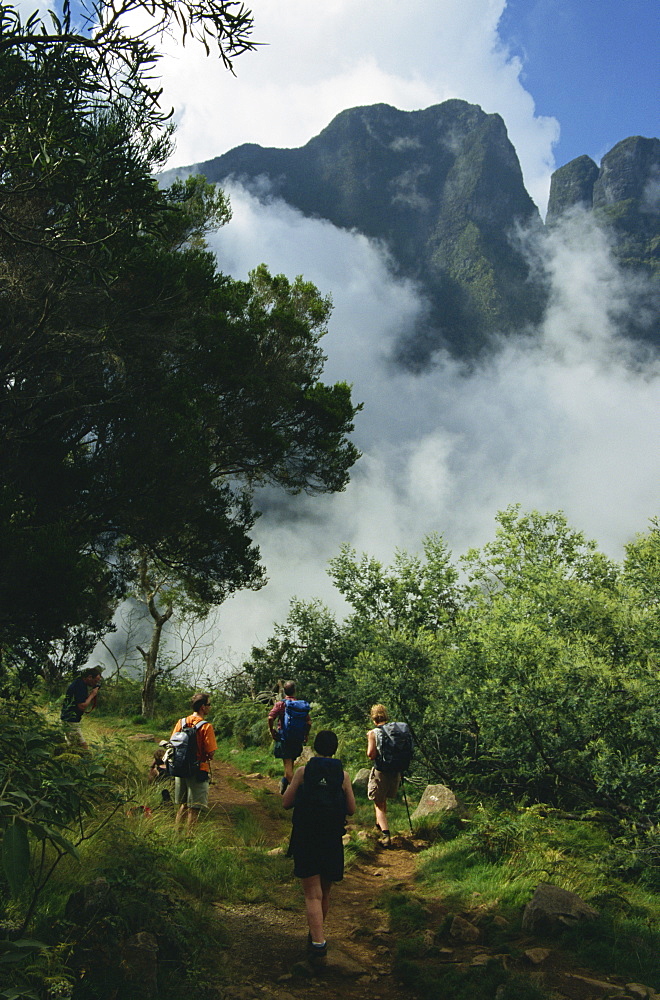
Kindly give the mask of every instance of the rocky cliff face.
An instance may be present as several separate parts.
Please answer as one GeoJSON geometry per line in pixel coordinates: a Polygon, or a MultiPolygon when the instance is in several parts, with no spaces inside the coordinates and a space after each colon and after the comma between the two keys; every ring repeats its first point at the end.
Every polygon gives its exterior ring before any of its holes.
{"type": "Polygon", "coordinates": [[[403,112],[385,104],[344,110],[316,137],[299,149],[265,149],[250,143],[196,167],[211,181],[222,182],[232,176],[263,195],[265,178],[270,192],[310,216],[322,217],[341,227],[352,228],[385,242],[401,272],[420,281],[432,305],[427,318],[401,346],[402,360],[411,365],[423,365],[434,350],[445,345],[459,354],[474,354],[494,331],[508,331],[538,318],[543,302],[538,290],[529,285],[529,267],[512,240],[517,226],[541,225],[537,209],[525,189],[518,160],[501,118],[458,99],[421,111],[403,112]]]}
{"type": "MultiPolygon", "coordinates": [[[[179,173],[201,172],[213,183],[236,178],[261,198],[279,197],[309,216],[326,218],[337,226],[354,229],[385,242],[400,272],[420,282],[430,302],[426,319],[400,343],[399,360],[412,367],[424,366],[437,349],[445,346],[458,356],[474,356],[494,335],[522,329],[541,318],[547,292],[537,274],[533,277],[515,238],[518,227],[542,227],[536,207],[525,190],[518,160],[501,118],[463,101],[453,100],[421,111],[403,112],[384,104],[345,110],[305,146],[295,149],[276,149],[247,144],[179,173]]],[[[620,143],[604,157],[600,169],[587,155],[577,158],[553,174],[548,219],[550,226],[576,205],[590,211],[610,232],[615,251],[624,265],[649,275],[659,270],[658,205],[660,190],[660,140],[634,137],[620,143]]],[[[633,319],[629,333],[649,337],[648,311],[658,308],[650,291],[643,302],[645,322],[638,330],[633,319]]],[[[162,177],[167,183],[176,171],[162,177]]]]}
{"type": "Polygon", "coordinates": [[[660,193],[660,139],[635,136],[623,140],[604,156],[599,167],[587,156],[582,156],[568,163],[553,174],[546,224],[550,226],[555,224],[569,211],[578,207],[586,210],[608,233],[612,250],[625,272],[634,276],[636,285],[634,307],[622,321],[622,329],[627,335],[660,344],[660,193]]]}
{"type": "Polygon", "coordinates": [[[660,242],[659,238],[660,194],[660,139],[635,136],[623,140],[602,158],[600,169],[588,156],[582,156],[568,163],[553,174],[547,217],[548,225],[557,222],[567,211],[578,206],[593,212],[598,222],[610,229],[614,251],[625,266],[640,268],[650,274],[660,275],[660,242]]]}

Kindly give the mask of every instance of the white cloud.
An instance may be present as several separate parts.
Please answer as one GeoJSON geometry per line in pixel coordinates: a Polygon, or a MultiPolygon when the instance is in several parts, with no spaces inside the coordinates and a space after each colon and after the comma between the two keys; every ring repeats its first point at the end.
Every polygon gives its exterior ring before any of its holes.
{"type": "Polygon", "coordinates": [[[307,0],[261,0],[255,7],[255,39],[265,45],[236,59],[234,78],[216,60],[206,59],[198,47],[166,43],[167,55],[160,65],[164,84],[164,102],[173,104],[178,125],[177,148],[171,166],[201,162],[247,141],[275,147],[297,147],[318,134],[342,109],[385,102],[403,110],[424,108],[451,98],[465,99],[503,117],[522,163],[527,189],[543,210],[546,201],[553,162],[552,145],[559,135],[556,120],[535,116],[534,101],[520,81],[521,63],[503,47],[496,30],[506,0],[410,0],[403,6],[399,0],[362,0],[358,5],[347,0],[312,4],[307,0]]]}
{"type": "Polygon", "coordinates": [[[397,547],[417,552],[426,533],[439,530],[457,555],[492,538],[495,513],[513,502],[544,511],[564,509],[572,525],[597,540],[605,551],[619,559],[625,543],[659,511],[660,456],[656,446],[660,417],[660,364],[648,359],[642,371],[616,327],[632,293],[612,259],[603,234],[572,219],[538,248],[552,281],[552,295],[545,322],[530,338],[505,340],[498,354],[469,374],[448,360],[416,376],[395,368],[388,359],[390,348],[424,306],[413,284],[392,279],[380,248],[359,235],[337,230],[327,222],[306,219],[283,203],[261,206],[237,187],[231,194],[236,218],[216,238],[221,265],[241,278],[262,259],[276,272],[303,273],[334,298],[335,308],[326,344],[328,380],[342,378],[354,383],[354,398],[366,404],[357,419],[356,440],[364,453],[344,494],[311,499],[297,498],[288,510],[278,504],[258,522],[257,533],[271,583],[261,592],[236,595],[222,610],[223,640],[241,654],[271,634],[273,621],[285,618],[291,596],[320,597],[341,612],[344,604],[329,583],[324,567],[343,541],[388,562],[397,547]]]}

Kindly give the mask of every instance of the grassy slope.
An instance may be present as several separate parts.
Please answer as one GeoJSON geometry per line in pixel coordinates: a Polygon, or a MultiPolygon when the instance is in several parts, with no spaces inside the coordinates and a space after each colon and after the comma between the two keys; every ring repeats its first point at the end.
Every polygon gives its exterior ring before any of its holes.
{"type": "MultiPolygon", "coordinates": [[[[631,846],[622,844],[598,823],[577,822],[546,816],[536,807],[505,812],[486,806],[471,808],[462,819],[452,815],[418,830],[432,842],[420,856],[416,883],[394,894],[385,889],[375,902],[388,912],[393,930],[401,934],[395,963],[400,978],[423,996],[488,997],[498,985],[510,991],[500,997],[548,997],[553,994],[538,974],[519,979],[482,969],[458,973],[444,964],[438,947],[447,941],[448,921],[455,912],[477,922],[485,950],[510,955],[514,964],[521,957],[521,910],[539,881],[550,881],[577,892],[599,909],[601,916],[594,926],[545,943],[566,962],[660,988],[657,955],[660,951],[660,894],[656,871],[644,865],[631,846]]],[[[155,811],[148,819],[138,812],[118,816],[101,835],[83,845],[81,861],[87,882],[97,877],[107,878],[120,895],[118,922],[122,931],[153,926],[154,932],[171,932],[175,959],[180,932],[217,957],[206,970],[210,990],[224,982],[222,955],[223,927],[212,904],[218,900],[252,902],[269,899],[294,907],[288,862],[267,857],[249,810],[235,810],[231,818],[232,834],[204,823],[194,840],[182,840],[174,834],[171,809],[159,810],[159,789],[145,789],[144,777],[155,744],[126,740],[146,729],[158,739],[166,737],[172,722],[164,716],[152,726],[137,726],[125,710],[121,715],[97,714],[84,719],[85,730],[94,742],[111,739],[129,747],[135,770],[127,767],[126,792],[137,805],[151,804],[155,811]],[[175,899],[186,903],[178,908],[184,926],[169,927],[165,915],[175,899]]],[[[234,735],[221,741],[218,758],[228,760],[240,771],[279,777],[281,765],[272,758],[269,744],[255,745],[263,707],[258,707],[249,725],[251,746],[241,746],[234,735]]],[[[45,896],[35,935],[49,941],[60,927],[66,897],[80,885],[80,864],[69,858],[61,865],[45,896]]],[[[402,802],[391,808],[391,828],[405,834],[408,820],[402,802]]],[[[372,806],[362,799],[359,804],[356,825],[373,826],[372,806]]],[[[357,736],[344,742],[349,755],[361,742],[357,736]]],[[[365,855],[358,843],[347,852],[349,859],[365,855]]],[[[218,719],[220,735],[232,728],[218,719]]],[[[66,976],[64,961],[57,975],[66,976]]]]}

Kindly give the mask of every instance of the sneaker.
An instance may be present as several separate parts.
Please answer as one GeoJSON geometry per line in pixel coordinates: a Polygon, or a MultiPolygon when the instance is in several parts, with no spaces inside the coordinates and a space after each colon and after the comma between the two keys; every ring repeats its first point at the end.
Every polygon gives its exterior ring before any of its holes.
{"type": "Polygon", "coordinates": [[[327,940],[322,945],[317,945],[312,943],[310,934],[308,935],[307,950],[308,958],[312,961],[316,961],[325,960],[327,956],[328,947],[327,940]]]}
{"type": "Polygon", "coordinates": [[[383,831],[383,836],[380,838],[379,842],[381,846],[389,848],[391,845],[391,837],[389,831],[383,831]]]}
{"type": "Polygon", "coordinates": [[[285,792],[289,784],[289,782],[287,778],[283,777],[280,781],[280,793],[282,796],[285,792]]]}

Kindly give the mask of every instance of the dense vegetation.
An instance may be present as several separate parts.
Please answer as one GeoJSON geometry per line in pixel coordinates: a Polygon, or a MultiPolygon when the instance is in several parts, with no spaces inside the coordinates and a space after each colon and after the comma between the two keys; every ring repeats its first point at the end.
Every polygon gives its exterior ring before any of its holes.
{"type": "Polygon", "coordinates": [[[523,513],[514,506],[499,514],[495,539],[480,550],[469,551],[455,566],[440,536],[426,538],[423,557],[399,553],[391,567],[346,548],[330,564],[330,576],[353,610],[343,623],[318,602],[296,601],[265,647],[254,650],[244,680],[258,691],[278,676],[291,676],[346,718],[358,721],[369,703],[379,699],[412,725],[427,773],[458,787],[513,800],[520,797],[570,808],[606,810],[614,822],[628,821],[651,831],[660,820],[660,691],[658,680],[660,629],[660,528],[656,522],[627,546],[624,563],[615,563],[558,514],[523,513]]]}
{"type": "MultiPolygon", "coordinates": [[[[49,723],[60,704],[42,697],[39,711],[23,711],[0,730],[1,817],[6,824],[0,875],[0,996],[12,1000],[133,1000],[137,970],[126,963],[126,950],[136,935],[151,935],[159,946],[157,998],[168,1000],[190,987],[211,1000],[232,987],[222,956],[228,943],[223,916],[235,905],[266,903],[299,913],[300,903],[288,861],[267,854],[271,843],[249,809],[227,811],[222,805],[191,840],[174,834],[172,805],[161,803],[160,788],[147,787],[144,774],[155,744],[129,741],[143,731],[140,684],[120,677],[105,686],[98,709],[85,723],[93,754],[81,759],[69,754],[56,727],[49,723]],[[200,982],[197,962],[203,961],[204,975],[200,982]]],[[[363,933],[387,920],[390,926],[394,975],[422,1000],[493,1000],[495,993],[510,1000],[550,1000],[554,995],[538,974],[521,973],[521,911],[539,881],[549,881],[579,893],[602,913],[595,926],[571,930],[546,943],[570,965],[657,986],[657,952],[660,929],[660,892],[657,829],[642,835],[601,813],[570,814],[543,804],[502,802],[466,791],[460,813],[415,822],[415,836],[426,841],[414,881],[403,891],[380,879],[365,910],[363,933]],[[461,971],[444,963],[439,947],[455,946],[448,931],[456,912],[479,922],[482,950],[510,959],[461,971]]],[[[273,758],[264,704],[231,696],[222,688],[212,693],[212,720],[220,741],[218,755],[244,772],[279,777],[282,765],[273,758]]],[[[338,719],[333,700],[314,704],[314,726],[339,729],[341,758],[353,774],[364,764],[366,720],[338,719]]],[[[162,685],[150,729],[156,739],[167,735],[191,692],[183,686],[162,685]]],[[[288,835],[278,794],[254,791],[263,813],[282,823],[281,844],[288,835]]],[[[406,835],[409,825],[403,802],[390,805],[390,828],[406,835]]],[[[371,803],[358,798],[357,830],[369,830],[374,822],[371,803]]],[[[369,845],[356,836],[347,851],[349,862],[369,859],[369,845]]],[[[407,785],[411,810],[421,788],[407,785]]],[[[143,980],[141,990],[147,995],[153,986],[143,980]]],[[[416,777],[426,768],[417,762],[416,777]]]]}

